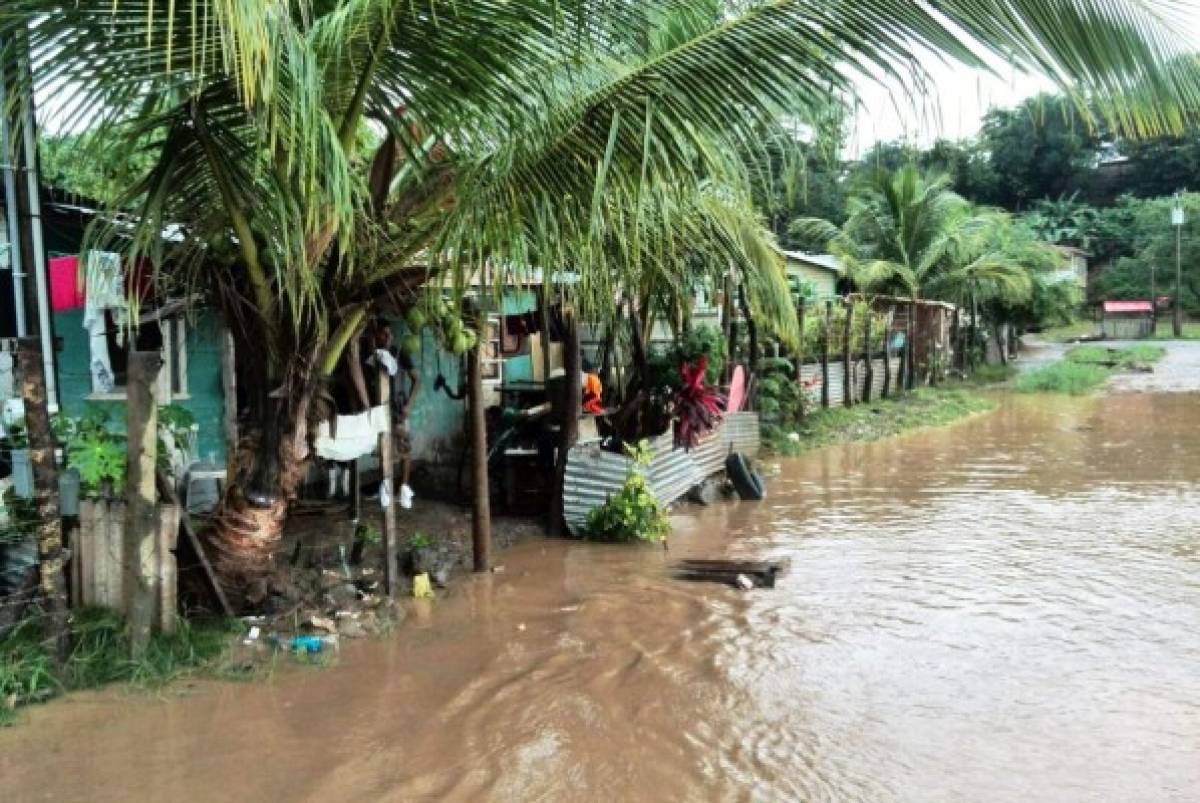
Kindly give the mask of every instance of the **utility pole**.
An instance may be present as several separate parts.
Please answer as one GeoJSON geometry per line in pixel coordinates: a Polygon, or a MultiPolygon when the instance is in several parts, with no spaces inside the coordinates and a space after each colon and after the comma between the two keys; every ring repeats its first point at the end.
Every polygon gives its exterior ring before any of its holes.
{"type": "Polygon", "coordinates": [[[1151,265],[1150,290],[1150,297],[1152,308],[1152,326],[1151,335],[1157,335],[1157,300],[1156,277],[1156,262],[1152,260],[1151,265]]]}
{"type": "Polygon", "coordinates": [[[1173,303],[1173,335],[1177,338],[1182,337],[1182,280],[1181,257],[1181,240],[1182,228],[1185,220],[1182,191],[1177,191],[1175,195],[1171,215],[1171,221],[1176,230],[1176,264],[1175,293],[1173,303]]]}

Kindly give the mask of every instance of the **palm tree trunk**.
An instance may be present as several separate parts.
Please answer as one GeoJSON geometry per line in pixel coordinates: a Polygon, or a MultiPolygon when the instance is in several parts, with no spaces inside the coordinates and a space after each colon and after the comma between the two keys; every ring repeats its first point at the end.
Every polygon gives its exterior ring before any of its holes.
{"type": "MultiPolygon", "coordinates": [[[[204,534],[217,577],[234,609],[252,609],[266,600],[269,579],[275,568],[274,557],[281,541],[289,504],[297,497],[310,460],[309,436],[310,424],[328,413],[318,401],[325,373],[310,356],[348,345],[353,336],[327,343],[314,340],[302,347],[275,344],[266,357],[266,370],[243,370],[240,375],[247,400],[247,420],[240,422],[240,439],[228,462],[228,479],[211,528],[204,534]],[[282,366],[271,355],[296,354],[282,366]]],[[[236,356],[262,353],[262,332],[235,331],[236,356]]]]}

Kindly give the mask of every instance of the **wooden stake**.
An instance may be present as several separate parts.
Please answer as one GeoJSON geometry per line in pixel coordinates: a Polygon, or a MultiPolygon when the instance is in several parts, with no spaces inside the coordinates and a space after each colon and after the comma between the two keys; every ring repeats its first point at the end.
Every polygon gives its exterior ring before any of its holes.
{"type": "Polygon", "coordinates": [[[738,283],[738,302],[742,315],[746,322],[749,342],[748,367],[749,380],[748,385],[752,389],[747,399],[747,409],[755,409],[753,396],[760,370],[760,348],[757,323],[752,314],[751,309],[747,301],[744,284],[738,283]]]}
{"type": "Polygon", "coordinates": [[[57,468],[55,462],[55,444],[50,425],[43,357],[39,337],[27,337],[20,340],[18,346],[18,362],[34,482],[37,517],[37,535],[40,591],[47,609],[47,638],[52,643],[54,659],[60,663],[66,660],[69,650],[69,639],[67,627],[66,589],[64,571],[62,522],[59,508],[57,468]]]}
{"type": "Polygon", "coordinates": [[[825,312],[821,342],[821,353],[820,357],[822,381],[821,396],[821,403],[823,408],[828,408],[830,404],[829,383],[829,354],[832,301],[826,301],[825,312]]]}
{"type": "Polygon", "coordinates": [[[913,390],[915,383],[915,366],[916,348],[915,337],[917,330],[917,302],[915,298],[910,301],[906,342],[905,377],[904,386],[906,390],[913,390]]]}
{"type": "Polygon", "coordinates": [[[564,306],[565,337],[564,342],[564,393],[562,417],[560,424],[560,440],[556,464],[556,479],[550,507],[548,530],[551,536],[561,536],[563,532],[563,500],[566,467],[569,452],[578,440],[579,424],[582,408],[581,366],[578,325],[574,309],[564,306]]]}
{"type": "Polygon", "coordinates": [[[852,355],[852,333],[854,308],[852,302],[848,300],[844,304],[845,310],[844,333],[842,347],[843,373],[843,405],[848,408],[855,404],[854,391],[852,355]]]}
{"type": "Polygon", "coordinates": [[[801,397],[800,416],[804,417],[807,412],[807,398],[804,394],[803,385],[803,374],[805,335],[805,298],[800,296],[798,304],[798,323],[800,336],[797,355],[795,379],[800,389],[801,397]]]}
{"type": "Polygon", "coordinates": [[[883,353],[883,362],[884,376],[881,394],[882,398],[887,398],[890,394],[892,379],[892,373],[890,355],[890,344],[892,317],[893,313],[889,310],[884,330],[883,353]]]}
{"type": "Polygon", "coordinates": [[[873,358],[871,338],[872,334],[873,313],[868,305],[864,322],[864,345],[863,350],[865,362],[865,373],[862,397],[863,402],[870,402],[873,394],[873,358]]]}
{"type": "Polygon", "coordinates": [[[221,376],[224,401],[223,408],[223,424],[226,453],[226,462],[230,461],[236,453],[238,443],[236,361],[234,339],[229,329],[223,328],[221,334],[221,376]]]}
{"type": "Polygon", "coordinates": [[[394,425],[390,378],[386,370],[379,370],[379,395],[381,403],[386,411],[386,429],[379,437],[379,448],[381,467],[381,488],[387,488],[387,497],[381,489],[380,498],[389,500],[383,507],[384,587],[387,597],[395,597],[399,584],[398,540],[396,529],[396,514],[395,507],[399,499],[399,492],[394,483],[393,429],[394,425]]]}
{"type": "Polygon", "coordinates": [[[482,380],[482,351],[486,336],[485,320],[479,311],[468,308],[468,316],[474,318],[479,339],[468,355],[468,383],[470,427],[470,447],[472,458],[473,515],[472,522],[473,550],[473,569],[477,572],[487,571],[490,567],[491,526],[487,454],[487,439],[482,380]]]}
{"type": "Polygon", "coordinates": [[[154,623],[158,592],[157,583],[156,536],[158,528],[156,481],[157,443],[157,378],[163,362],[160,353],[130,351],[128,355],[127,402],[127,456],[126,521],[124,539],[123,599],[129,630],[132,657],[136,659],[145,652],[154,623]]]}

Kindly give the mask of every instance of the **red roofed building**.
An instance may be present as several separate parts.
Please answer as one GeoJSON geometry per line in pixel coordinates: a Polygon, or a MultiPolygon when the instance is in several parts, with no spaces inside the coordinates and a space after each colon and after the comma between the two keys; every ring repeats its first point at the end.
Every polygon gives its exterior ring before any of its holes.
{"type": "Polygon", "coordinates": [[[1150,300],[1111,300],[1102,303],[1101,332],[1104,337],[1119,339],[1136,339],[1148,337],[1152,334],[1154,325],[1154,307],[1150,300]]]}

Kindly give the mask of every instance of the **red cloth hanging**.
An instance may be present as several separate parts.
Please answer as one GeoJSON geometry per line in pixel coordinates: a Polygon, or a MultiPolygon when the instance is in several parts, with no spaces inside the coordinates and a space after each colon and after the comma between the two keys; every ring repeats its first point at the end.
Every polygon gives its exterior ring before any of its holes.
{"type": "Polygon", "coordinates": [[[50,259],[49,264],[52,310],[56,312],[83,308],[85,304],[85,291],[79,269],[79,261],[77,256],[66,256],[50,259]]]}

